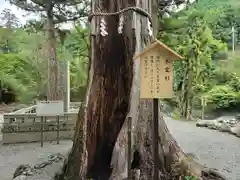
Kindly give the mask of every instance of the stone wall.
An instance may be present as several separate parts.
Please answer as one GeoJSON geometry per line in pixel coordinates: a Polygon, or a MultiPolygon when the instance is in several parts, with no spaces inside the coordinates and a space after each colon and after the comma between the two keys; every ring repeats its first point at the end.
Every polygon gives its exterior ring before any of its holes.
{"type": "Polygon", "coordinates": [[[35,113],[12,114],[4,114],[4,122],[2,130],[3,136],[2,140],[4,144],[15,143],[19,143],[36,142],[41,141],[41,130],[43,133],[43,141],[52,141],[57,139],[57,133],[59,130],[59,139],[70,139],[73,137],[73,133],[75,129],[75,124],[77,117],[77,112],[69,112],[64,115],[59,117],[59,125],[56,117],[44,117],[41,121],[41,117],[37,117],[35,113]]]}

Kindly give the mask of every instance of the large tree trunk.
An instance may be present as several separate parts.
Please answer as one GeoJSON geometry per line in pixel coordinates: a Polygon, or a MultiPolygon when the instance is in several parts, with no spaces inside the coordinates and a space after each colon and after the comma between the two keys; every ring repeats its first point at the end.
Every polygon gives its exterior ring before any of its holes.
{"type": "MultiPolygon", "coordinates": [[[[94,63],[94,73],[90,90],[87,111],[87,143],[88,161],[87,176],[92,178],[101,179],[108,179],[111,173],[110,162],[111,162],[112,152],[118,135],[121,129],[129,110],[131,88],[132,84],[133,70],[132,61],[135,50],[135,36],[132,30],[131,12],[130,15],[125,17],[125,21],[123,34],[118,34],[118,25],[119,17],[114,17],[110,16],[105,18],[107,24],[108,36],[103,37],[98,34],[95,40],[94,45],[95,50],[93,59],[94,63]]],[[[114,12],[128,6],[135,5],[134,0],[127,0],[124,2],[120,0],[113,1],[103,0],[99,0],[98,5],[103,12],[114,12]]]]}
{"type": "MultiPolygon", "coordinates": [[[[153,100],[143,100],[139,101],[139,94],[140,96],[139,88],[140,82],[139,75],[140,67],[139,60],[135,60],[133,66],[133,80],[131,93],[130,110],[129,114],[132,118],[132,129],[134,140],[132,147],[133,156],[131,168],[132,168],[135,179],[147,180],[152,179],[153,175],[152,136],[153,124],[152,126],[153,110],[153,100]],[[140,175],[138,174],[140,170],[140,175]],[[137,179],[137,175],[139,175],[137,179]]],[[[189,159],[181,149],[169,131],[163,118],[162,114],[160,114],[159,121],[159,150],[158,163],[160,174],[159,179],[167,179],[171,180],[175,179],[184,178],[184,176],[194,176],[198,178],[209,179],[225,179],[225,178],[213,170],[204,167],[196,162],[191,158],[189,159]]],[[[128,177],[127,176],[127,122],[125,122],[120,132],[114,148],[112,160],[112,166],[113,170],[111,179],[117,180],[121,180],[128,177]]],[[[146,18],[141,17],[141,22],[138,18],[135,25],[136,35],[136,52],[141,51],[149,42],[148,30],[146,28],[146,18]]],[[[147,1],[145,0],[137,0],[137,4],[152,14],[153,21],[153,27],[158,27],[158,25],[154,23],[158,23],[156,13],[156,8],[158,0],[147,1]],[[151,12],[151,7],[155,10],[151,12]]],[[[156,36],[158,31],[155,28],[154,35],[156,36]]]]}
{"type": "MultiPolygon", "coordinates": [[[[86,106],[84,119],[81,118],[81,114],[79,113],[73,145],[69,158],[63,169],[63,176],[58,176],[60,180],[68,179],[70,180],[87,179],[84,174],[86,171],[88,177],[100,180],[114,179],[115,180],[122,180],[126,178],[127,170],[127,123],[125,120],[128,115],[132,117],[132,128],[134,143],[133,149],[134,153],[132,164],[132,168],[140,170],[140,179],[147,180],[152,179],[153,160],[152,155],[152,113],[153,105],[152,100],[139,100],[139,85],[140,81],[139,76],[139,60],[132,61],[135,50],[140,52],[143,47],[149,43],[149,38],[147,28],[146,30],[147,19],[142,17],[141,20],[135,20],[135,27],[136,37],[132,27],[132,22],[131,13],[125,20],[125,24],[123,34],[118,34],[117,30],[118,22],[118,17],[107,17],[108,36],[102,38],[98,33],[92,41],[94,48],[92,62],[91,73],[86,101],[86,106]],[[84,137],[87,141],[86,146],[87,151],[85,151],[85,146],[83,142],[84,137]],[[87,156],[87,167],[85,159],[87,156]],[[87,123],[87,130],[84,124],[87,123]]],[[[202,167],[193,161],[188,162],[185,155],[169,132],[162,116],[159,119],[159,163],[160,179],[168,179],[172,180],[180,176],[189,175],[202,176],[202,167]]],[[[113,12],[129,5],[135,5],[135,0],[127,0],[124,2],[120,0],[111,1],[107,0],[98,0],[96,5],[104,12],[113,12]]],[[[137,0],[138,5],[151,12],[151,2],[144,0],[137,0]]]]}
{"type": "MultiPolygon", "coordinates": [[[[79,112],[73,146],[66,164],[63,168],[64,174],[57,175],[55,179],[63,179],[63,177],[73,180],[82,179],[86,180],[85,172],[89,178],[107,180],[111,174],[111,169],[110,165],[113,149],[118,135],[121,129],[125,119],[129,111],[130,97],[133,73],[133,57],[135,50],[135,35],[132,29],[132,12],[125,17],[124,29],[122,34],[118,34],[118,28],[119,16],[112,16],[104,17],[107,24],[108,35],[104,37],[100,35],[99,31],[96,32],[96,36],[92,38],[92,51],[91,68],[89,80],[89,86],[87,94],[85,114],[83,120],[79,112]],[[81,143],[85,137],[85,123],[87,123],[86,147],[87,152],[86,154],[84,144],[81,143]],[[87,166],[85,170],[85,166],[85,159],[87,156],[87,166]]],[[[134,6],[135,4],[134,0],[127,0],[123,2],[122,0],[111,1],[107,0],[96,0],[95,5],[96,9],[100,8],[102,12],[115,12],[127,6],[134,6]]],[[[99,27],[99,18],[97,18],[97,24],[99,27]]]]}

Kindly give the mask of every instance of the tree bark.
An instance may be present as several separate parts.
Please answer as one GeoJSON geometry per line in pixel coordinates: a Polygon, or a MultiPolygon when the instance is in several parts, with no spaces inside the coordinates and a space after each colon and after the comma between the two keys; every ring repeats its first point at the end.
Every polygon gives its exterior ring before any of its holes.
{"type": "Polygon", "coordinates": [[[49,43],[48,50],[48,78],[47,95],[47,99],[50,100],[58,100],[58,65],[56,53],[56,43],[55,28],[53,16],[53,5],[51,4],[50,3],[47,12],[47,19],[48,43],[49,43]]]}
{"type": "MultiPolygon", "coordinates": [[[[108,36],[102,37],[98,33],[94,43],[95,51],[93,59],[94,63],[94,73],[90,90],[87,111],[87,142],[88,162],[87,175],[89,178],[104,179],[108,179],[111,173],[110,163],[111,161],[111,155],[118,135],[121,129],[129,110],[129,102],[132,83],[133,71],[132,61],[135,49],[135,36],[132,30],[132,26],[131,13],[129,16],[125,16],[125,21],[123,34],[118,34],[118,25],[119,17],[110,16],[105,18],[107,26],[108,36]]],[[[99,0],[98,5],[102,12],[115,12],[127,6],[135,5],[134,0],[128,0],[124,2],[120,0],[113,1],[103,0],[99,0]]]]}

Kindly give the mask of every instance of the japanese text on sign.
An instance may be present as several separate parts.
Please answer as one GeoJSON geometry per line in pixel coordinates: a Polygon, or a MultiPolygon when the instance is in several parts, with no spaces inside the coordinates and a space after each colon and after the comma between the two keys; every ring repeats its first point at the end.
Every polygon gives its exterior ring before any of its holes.
{"type": "Polygon", "coordinates": [[[165,74],[166,72],[165,76],[165,80],[168,81],[170,80],[170,75],[169,77],[170,70],[170,66],[169,68],[170,64],[170,61],[167,59],[165,59],[165,74]]]}
{"type": "Polygon", "coordinates": [[[172,96],[172,62],[165,57],[160,56],[162,54],[157,51],[153,51],[149,53],[146,53],[144,56],[140,57],[141,61],[140,60],[141,66],[141,77],[140,94],[140,98],[171,98],[172,96]]]}
{"type": "Polygon", "coordinates": [[[159,94],[160,92],[160,56],[156,56],[156,60],[155,58],[156,64],[156,94],[159,94]]]}

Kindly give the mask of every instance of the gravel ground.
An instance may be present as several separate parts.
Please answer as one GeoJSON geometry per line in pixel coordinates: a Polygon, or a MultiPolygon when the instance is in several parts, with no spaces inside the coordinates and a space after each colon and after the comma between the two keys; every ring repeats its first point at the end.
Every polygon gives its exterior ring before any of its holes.
{"type": "MultiPolygon", "coordinates": [[[[200,163],[207,165],[208,167],[215,168],[222,172],[229,180],[240,180],[240,140],[236,137],[228,134],[197,127],[192,123],[177,121],[166,118],[166,122],[171,132],[185,152],[190,153],[194,153],[198,158],[200,163]]],[[[46,160],[48,155],[59,152],[65,154],[66,154],[71,146],[71,141],[60,141],[60,145],[45,143],[43,148],[41,148],[39,143],[29,144],[21,144],[8,146],[4,146],[0,145],[0,168],[1,180],[11,180],[13,173],[17,167],[21,164],[28,164],[32,166],[45,160],[46,160]]],[[[50,166],[46,168],[45,172],[41,176],[35,177],[37,178],[33,180],[49,180],[54,174],[60,166],[60,164],[56,164],[50,166]]]]}
{"type": "MultiPolygon", "coordinates": [[[[67,154],[67,153],[71,147],[72,143],[71,141],[60,141],[60,143],[58,146],[55,142],[53,143],[45,142],[43,148],[40,147],[40,143],[21,144],[11,145],[0,145],[0,176],[1,174],[0,180],[12,180],[12,177],[14,172],[19,165],[24,164],[29,164],[30,166],[34,166],[34,165],[42,162],[48,159],[48,155],[54,154],[59,152],[63,154],[67,154]]],[[[60,166],[61,165],[56,163],[56,164],[50,167],[47,167],[45,172],[39,177],[40,176],[35,177],[35,180],[49,180],[49,177],[53,177],[54,173],[57,171],[60,166]]]]}
{"type": "Polygon", "coordinates": [[[180,146],[185,152],[190,153],[194,153],[198,158],[200,163],[207,166],[211,168],[216,168],[222,173],[230,180],[240,180],[240,139],[234,136],[224,133],[203,128],[199,128],[195,126],[195,123],[184,122],[173,120],[170,118],[164,118],[167,124],[171,133],[176,139],[180,146]]]}

